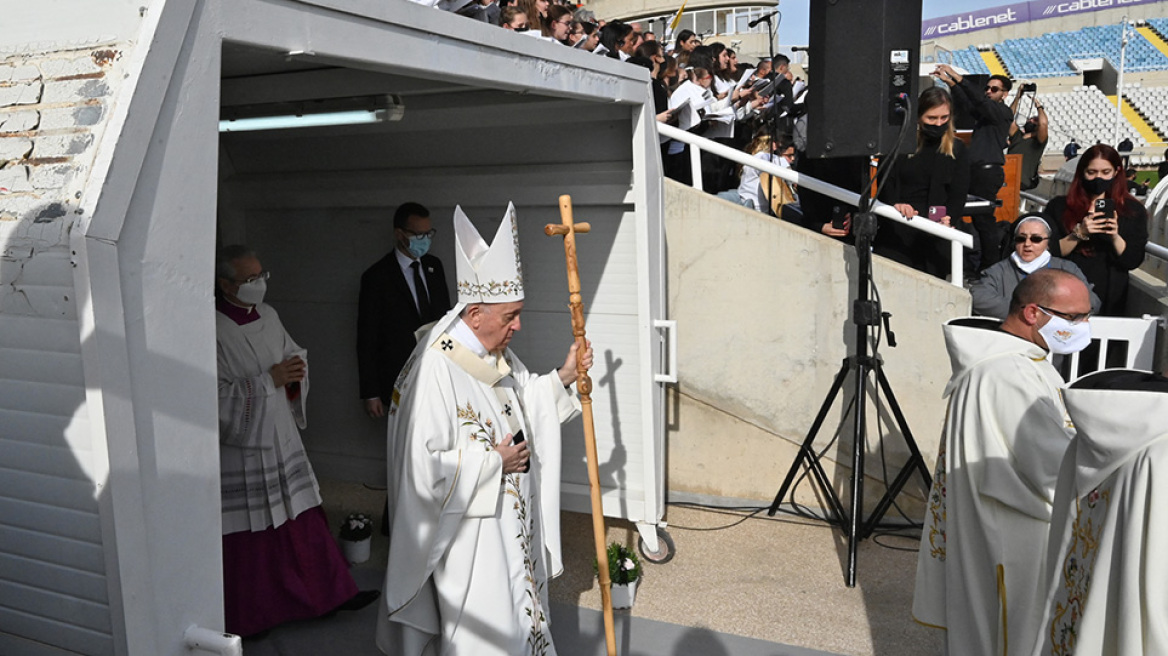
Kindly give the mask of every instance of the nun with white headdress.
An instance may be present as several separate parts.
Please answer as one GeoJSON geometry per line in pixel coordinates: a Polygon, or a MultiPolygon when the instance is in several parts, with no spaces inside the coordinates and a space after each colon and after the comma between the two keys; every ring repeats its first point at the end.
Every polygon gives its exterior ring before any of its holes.
{"type": "Polygon", "coordinates": [[[980,279],[970,287],[974,315],[1005,319],[1013,292],[1021,280],[1035,271],[1046,268],[1064,270],[1076,276],[1086,284],[1090,294],[1092,313],[1099,311],[1101,302],[1079,267],[1070,261],[1052,256],[1049,250],[1050,226],[1041,214],[1028,214],[1020,218],[1014,225],[1013,232],[1014,249],[1010,256],[987,268],[980,279]]]}
{"type": "MultiPolygon", "coordinates": [[[[576,379],[577,350],[574,343],[562,368],[540,375],[528,371],[507,345],[518,329],[525,295],[514,206],[510,204],[490,247],[459,207],[455,211],[458,304],[427,331],[402,369],[393,392],[388,425],[390,544],[383,601],[377,627],[377,644],[384,653],[405,656],[428,654],[472,654],[476,656],[555,655],[550,631],[547,581],[562,571],[559,529],[561,424],[577,415],[581,406],[569,387],[576,379]]],[[[592,365],[591,347],[578,357],[585,370],[592,365]]]]}

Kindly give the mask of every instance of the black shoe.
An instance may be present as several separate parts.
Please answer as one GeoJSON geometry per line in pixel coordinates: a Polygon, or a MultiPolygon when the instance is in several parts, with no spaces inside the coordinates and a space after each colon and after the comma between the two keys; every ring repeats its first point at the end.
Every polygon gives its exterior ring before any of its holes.
{"type": "Polygon", "coordinates": [[[359,610],[369,605],[378,599],[380,592],[377,590],[364,590],[359,592],[353,597],[339,606],[336,610],[345,611],[354,611],[359,610]]]}

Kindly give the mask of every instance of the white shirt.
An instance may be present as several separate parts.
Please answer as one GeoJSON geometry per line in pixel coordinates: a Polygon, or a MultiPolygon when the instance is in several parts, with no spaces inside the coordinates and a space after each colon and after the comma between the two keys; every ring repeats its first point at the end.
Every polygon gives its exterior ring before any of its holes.
{"type": "MultiPolygon", "coordinates": [[[[415,262],[419,262],[419,268],[423,267],[419,259],[417,260],[412,259],[398,248],[395,247],[394,252],[416,306],[418,306],[418,294],[415,285],[413,270],[411,265],[415,262]]],[[[428,287],[425,281],[425,271],[421,271],[421,276],[428,298],[429,296],[428,287]]]]}
{"type": "MultiPolygon", "coordinates": [[[[678,114],[678,127],[683,130],[688,130],[694,126],[701,120],[695,107],[705,107],[712,98],[709,90],[691,81],[687,80],[680,85],[673,93],[670,98],[669,105],[670,109],[676,109],[682,106],[688,99],[691,103],[683,108],[678,114]]],[[[669,143],[668,154],[676,154],[683,151],[685,143],[674,140],[669,143]]]]}
{"type": "MultiPolygon", "coordinates": [[[[741,198],[752,201],[754,209],[761,209],[761,204],[758,196],[760,173],[758,169],[748,166],[743,166],[738,189],[738,193],[741,198]]],[[[764,152],[755,153],[754,157],[761,160],[776,163],[781,166],[787,163],[785,158],[784,158],[764,152]]]]}

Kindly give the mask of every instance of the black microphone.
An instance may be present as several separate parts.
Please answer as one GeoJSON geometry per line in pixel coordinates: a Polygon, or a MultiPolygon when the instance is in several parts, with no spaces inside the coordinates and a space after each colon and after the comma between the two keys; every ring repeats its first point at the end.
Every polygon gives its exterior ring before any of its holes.
{"type": "Polygon", "coordinates": [[[791,52],[798,52],[802,51],[806,52],[810,51],[809,46],[791,46],[790,48],[791,52]]]}
{"type": "Polygon", "coordinates": [[[772,17],[779,13],[777,10],[772,12],[764,15],[748,23],[748,27],[754,27],[762,22],[769,22],[772,17]]]}

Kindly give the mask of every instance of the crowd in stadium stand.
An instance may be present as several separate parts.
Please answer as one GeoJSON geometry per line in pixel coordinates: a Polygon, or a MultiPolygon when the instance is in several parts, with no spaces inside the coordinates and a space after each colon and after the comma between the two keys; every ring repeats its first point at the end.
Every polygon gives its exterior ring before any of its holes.
{"type": "MultiPolygon", "coordinates": [[[[937,85],[924,90],[917,102],[917,148],[896,158],[878,197],[910,219],[921,217],[968,232],[975,242],[965,261],[966,281],[981,308],[1006,308],[1010,292],[1028,273],[1047,267],[1069,269],[1089,284],[1095,309],[1106,316],[1124,313],[1129,271],[1141,265],[1147,239],[1146,211],[1136,196],[1147,194],[1147,186],[1136,183],[1130,164],[1131,141],[1124,139],[1116,148],[1098,143],[1081,153],[1073,138],[1064,151],[1068,160],[1078,158],[1075,174],[1065,195],[1053,198],[1042,215],[1023,215],[1007,225],[988,212],[969,214],[967,197],[993,199],[1002,185],[1006,152],[1023,155],[1022,190],[1037,187],[1041,159],[1050,139],[1050,119],[1032,84],[1013,91],[1013,80],[1003,75],[991,75],[984,88],[948,65],[940,63],[934,72],[937,85]],[[968,144],[957,137],[954,117],[959,110],[971,116],[976,123],[968,144]]],[[[805,159],[807,117],[802,100],[806,84],[791,71],[789,58],[779,55],[752,63],[739,62],[736,51],[717,41],[707,42],[688,29],[664,43],[639,23],[598,20],[593,12],[548,0],[414,0],[537,38],[648,68],[657,120],[744,152],[756,158],[855,190],[869,165],[868,158],[805,159]]],[[[852,207],[815,193],[802,193],[784,180],[701,151],[701,187],[709,193],[839,239],[850,239],[852,207]]],[[[883,221],[873,247],[876,253],[939,277],[948,274],[948,242],[903,224],[883,221]]],[[[691,185],[693,172],[688,144],[662,137],[661,154],[665,176],[691,185]]]]}

